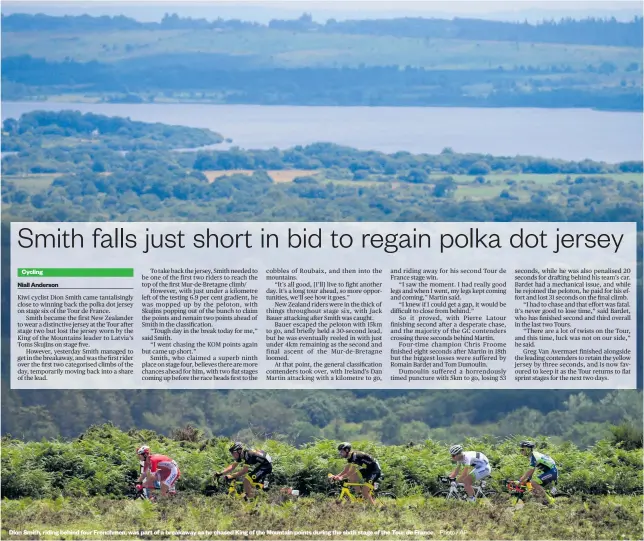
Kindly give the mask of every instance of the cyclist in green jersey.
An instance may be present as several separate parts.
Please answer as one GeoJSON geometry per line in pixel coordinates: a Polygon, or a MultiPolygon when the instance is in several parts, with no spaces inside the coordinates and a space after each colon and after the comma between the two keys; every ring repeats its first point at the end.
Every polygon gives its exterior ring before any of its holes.
{"type": "Polygon", "coordinates": [[[539,470],[539,475],[532,482],[535,495],[543,500],[546,499],[552,503],[553,498],[547,494],[544,488],[552,483],[556,483],[558,476],[558,470],[555,462],[550,456],[534,451],[535,443],[530,441],[522,441],[520,444],[520,451],[523,456],[530,457],[530,468],[521,478],[519,482],[524,483],[531,480],[536,470],[539,470]]]}

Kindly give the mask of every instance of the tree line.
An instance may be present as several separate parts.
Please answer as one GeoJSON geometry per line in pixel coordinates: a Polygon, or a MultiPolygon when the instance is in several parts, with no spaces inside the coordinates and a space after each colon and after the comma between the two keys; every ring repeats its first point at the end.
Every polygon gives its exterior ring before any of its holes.
{"type": "MultiPolygon", "coordinates": [[[[111,63],[66,61],[51,61],[26,55],[4,58],[2,64],[2,98],[13,100],[81,91],[86,94],[99,94],[105,102],[139,103],[188,93],[189,99],[235,104],[267,104],[358,106],[429,106],[590,108],[605,110],[642,111],[642,87],[629,84],[606,86],[593,84],[581,77],[582,86],[571,85],[565,80],[557,80],[557,74],[571,72],[571,67],[552,65],[549,69],[518,65],[515,69],[445,70],[391,66],[272,68],[264,66],[262,58],[223,54],[179,53],[153,57],[135,58],[111,63]],[[467,89],[480,84],[491,87],[486,93],[473,94],[467,89]],[[543,74],[551,74],[554,79],[544,82],[543,74]]],[[[588,73],[612,73],[618,69],[613,63],[606,62],[598,66],[587,66],[588,73]]]]}
{"type": "Polygon", "coordinates": [[[56,111],[39,111],[27,112],[17,119],[9,118],[3,121],[2,152],[24,152],[32,159],[34,155],[30,151],[42,146],[42,142],[46,139],[49,147],[64,147],[68,149],[98,148],[115,150],[193,148],[220,143],[224,140],[221,135],[207,129],[165,125],[160,123],[147,123],[120,117],[112,117],[70,110],[56,111]]]}
{"type": "Polygon", "coordinates": [[[614,18],[588,18],[577,20],[568,17],[558,20],[545,20],[537,23],[492,21],[470,18],[447,19],[411,17],[375,20],[354,20],[338,21],[332,18],[323,23],[316,23],[307,12],[298,18],[290,20],[274,19],[267,24],[219,18],[211,21],[201,18],[197,19],[166,13],[160,22],[142,22],[122,15],[93,17],[88,15],[72,16],[55,16],[40,14],[20,14],[2,15],[3,32],[66,31],[82,32],[103,31],[223,29],[231,30],[268,28],[281,30],[373,35],[389,35],[398,37],[460,39],[544,43],[563,43],[588,45],[643,47],[642,16],[627,22],[618,21],[614,18]]]}

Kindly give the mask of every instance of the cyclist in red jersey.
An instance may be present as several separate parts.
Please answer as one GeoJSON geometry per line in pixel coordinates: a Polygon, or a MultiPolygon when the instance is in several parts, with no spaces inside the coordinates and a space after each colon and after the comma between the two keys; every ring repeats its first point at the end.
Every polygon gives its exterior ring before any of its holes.
{"type": "Polygon", "coordinates": [[[141,473],[137,483],[143,482],[143,488],[147,489],[156,488],[161,488],[161,497],[176,493],[175,483],[180,476],[180,471],[176,462],[169,457],[161,454],[151,454],[149,446],[142,446],[136,451],[141,461],[141,473]]]}

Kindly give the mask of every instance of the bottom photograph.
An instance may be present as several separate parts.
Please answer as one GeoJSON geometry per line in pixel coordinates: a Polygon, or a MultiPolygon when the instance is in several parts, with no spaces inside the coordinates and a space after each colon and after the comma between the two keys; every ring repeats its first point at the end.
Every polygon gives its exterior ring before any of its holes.
{"type": "Polygon", "coordinates": [[[2,438],[2,534],[5,539],[556,539],[640,539],[642,524],[642,391],[537,392],[533,391],[462,391],[42,391],[39,405],[13,405],[3,424],[16,430],[2,438]],[[82,425],[103,410],[116,413],[110,421],[82,425]],[[48,405],[67,415],[42,415],[48,405]]]}

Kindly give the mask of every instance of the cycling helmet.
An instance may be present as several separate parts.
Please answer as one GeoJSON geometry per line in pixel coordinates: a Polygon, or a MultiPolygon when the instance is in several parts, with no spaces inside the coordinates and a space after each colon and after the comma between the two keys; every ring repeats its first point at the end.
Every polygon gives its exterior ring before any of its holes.
{"type": "Polygon", "coordinates": [[[235,442],[230,446],[229,451],[230,453],[237,452],[241,452],[243,449],[243,444],[239,442],[235,442]]]}
{"type": "Polygon", "coordinates": [[[346,442],[342,442],[344,443],[339,444],[337,448],[338,451],[351,451],[352,447],[350,443],[346,442]]]}
{"type": "Polygon", "coordinates": [[[451,456],[455,456],[463,452],[463,447],[460,445],[453,445],[455,446],[451,446],[449,450],[451,456]]]}
{"type": "Polygon", "coordinates": [[[522,448],[529,448],[531,449],[535,447],[535,443],[531,441],[523,440],[525,441],[521,441],[520,446],[522,448]]]}
{"type": "Polygon", "coordinates": [[[137,454],[142,456],[149,455],[150,453],[150,448],[147,446],[143,445],[137,449],[137,454]]]}

